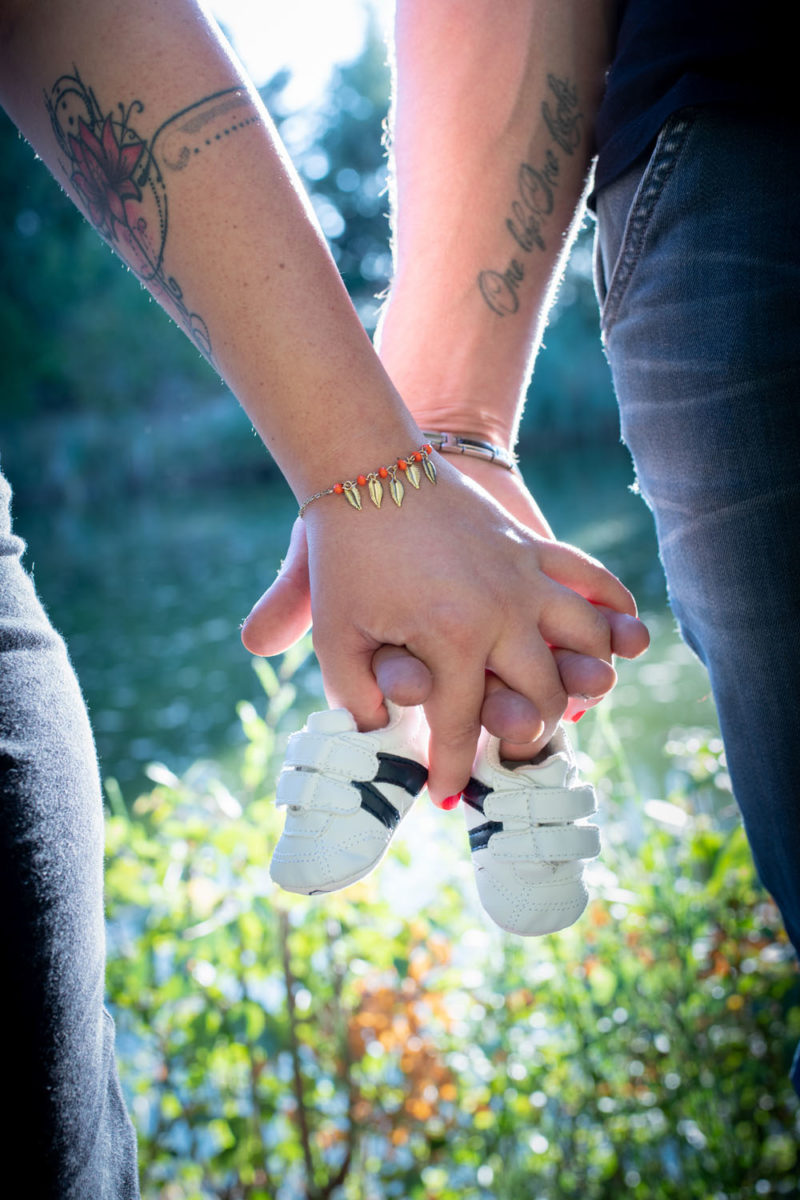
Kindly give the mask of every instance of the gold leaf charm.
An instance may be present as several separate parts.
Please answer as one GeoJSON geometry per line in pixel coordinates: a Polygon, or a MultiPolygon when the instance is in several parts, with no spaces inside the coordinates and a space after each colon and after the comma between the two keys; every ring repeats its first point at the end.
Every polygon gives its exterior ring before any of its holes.
{"type": "Polygon", "coordinates": [[[390,494],[392,499],[398,507],[402,504],[404,493],[404,488],[402,482],[398,479],[393,477],[390,481],[389,486],[390,494]]]}
{"type": "Polygon", "coordinates": [[[408,480],[415,489],[419,489],[421,478],[419,468],[411,462],[409,462],[405,473],[408,480]]]}
{"type": "Polygon", "coordinates": [[[362,504],[360,494],[357,486],[352,483],[344,483],[344,493],[348,501],[356,510],[362,510],[362,504]]]}
{"type": "Polygon", "coordinates": [[[368,478],[368,488],[370,499],[377,508],[381,507],[383,495],[383,486],[378,477],[371,474],[368,478]]]}
{"type": "Polygon", "coordinates": [[[437,475],[435,464],[430,457],[426,455],[423,459],[423,468],[427,477],[431,483],[435,484],[437,475]]]}

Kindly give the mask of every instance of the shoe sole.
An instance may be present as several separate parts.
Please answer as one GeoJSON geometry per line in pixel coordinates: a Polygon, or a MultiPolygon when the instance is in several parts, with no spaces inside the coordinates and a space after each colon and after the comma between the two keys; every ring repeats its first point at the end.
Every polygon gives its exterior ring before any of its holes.
{"type": "Polygon", "coordinates": [[[392,837],[387,843],[382,851],[368,866],[343,880],[332,882],[324,886],[309,888],[279,883],[273,877],[270,868],[270,877],[281,890],[294,894],[311,896],[343,890],[352,885],[363,880],[377,868],[386,856],[391,845],[397,830],[407,815],[406,813],[401,815],[392,837]]]}

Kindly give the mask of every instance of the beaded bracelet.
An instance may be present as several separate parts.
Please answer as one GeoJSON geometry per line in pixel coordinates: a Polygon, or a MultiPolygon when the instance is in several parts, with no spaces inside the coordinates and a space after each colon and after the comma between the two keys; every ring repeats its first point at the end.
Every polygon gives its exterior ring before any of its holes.
{"type": "Polygon", "coordinates": [[[398,507],[402,504],[405,490],[401,474],[414,489],[419,489],[421,478],[420,465],[426,477],[432,484],[436,483],[436,467],[431,457],[433,446],[427,442],[418,449],[388,465],[366,474],[359,474],[356,479],[340,482],[307,498],[300,507],[298,516],[303,517],[306,510],[313,502],[327,495],[343,495],[352,507],[360,511],[363,507],[359,487],[366,487],[371,501],[377,508],[381,508],[384,492],[384,483],[387,479],[390,497],[398,507]]]}

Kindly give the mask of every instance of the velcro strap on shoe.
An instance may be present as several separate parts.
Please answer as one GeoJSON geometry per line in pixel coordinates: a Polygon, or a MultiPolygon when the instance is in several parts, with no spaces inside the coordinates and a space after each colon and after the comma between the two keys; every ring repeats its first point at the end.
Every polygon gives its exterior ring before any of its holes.
{"type": "Polygon", "coordinates": [[[484,800],[483,810],[486,817],[493,820],[499,820],[528,817],[536,822],[570,822],[593,815],[598,810],[594,789],[590,784],[572,788],[528,788],[505,792],[492,791],[484,800]]]}
{"type": "Polygon", "coordinates": [[[402,789],[415,798],[425,785],[428,775],[427,768],[415,760],[401,756],[380,752],[377,755],[379,765],[378,770],[374,777],[374,782],[391,784],[402,789]]]}
{"type": "Polygon", "coordinates": [[[360,795],[362,809],[370,814],[392,833],[397,827],[401,819],[401,815],[398,809],[371,783],[363,781],[354,784],[360,795]]]}
{"type": "Polygon", "coordinates": [[[361,800],[359,792],[348,782],[321,775],[308,771],[284,769],[279,776],[276,792],[276,803],[280,806],[293,806],[320,812],[347,813],[355,812],[360,806],[361,800]]]}
{"type": "Polygon", "coordinates": [[[345,779],[373,779],[378,769],[378,758],[376,753],[356,740],[364,735],[353,735],[351,739],[345,734],[333,735],[302,731],[290,735],[284,760],[285,766],[318,770],[328,775],[337,775],[345,779]]]}
{"type": "Polygon", "coordinates": [[[600,853],[599,829],[594,825],[582,826],[570,825],[561,827],[539,826],[525,832],[509,830],[495,833],[489,838],[488,849],[492,857],[505,861],[562,862],[594,858],[600,853]]]}

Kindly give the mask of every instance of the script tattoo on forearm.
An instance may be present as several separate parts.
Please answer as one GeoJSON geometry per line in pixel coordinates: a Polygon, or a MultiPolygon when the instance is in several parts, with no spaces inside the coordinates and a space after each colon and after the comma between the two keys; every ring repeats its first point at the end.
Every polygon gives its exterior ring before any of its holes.
{"type": "MultiPolygon", "coordinates": [[[[555,148],[549,146],[538,168],[527,162],[520,163],[517,180],[517,195],[511,205],[511,214],[505,222],[506,229],[516,245],[516,252],[503,270],[482,270],[478,276],[477,282],[480,293],[489,308],[501,318],[519,310],[518,290],[526,275],[526,262],[518,254],[530,255],[536,248],[544,252],[546,245],[543,230],[553,209],[561,168],[561,159],[555,148]]],[[[583,114],[577,108],[577,89],[567,81],[550,74],[547,80],[551,95],[541,104],[542,117],[556,148],[570,157],[581,143],[583,114]]]]}
{"type": "Polygon", "coordinates": [[[58,79],[44,99],[63,160],[60,164],[93,226],[134,271],[140,280],[178,319],[204,355],[214,363],[209,330],[203,318],[189,306],[181,286],[165,265],[169,228],[169,208],[167,180],[169,173],[185,171],[196,157],[213,151],[236,133],[259,121],[253,101],[244,88],[231,88],[205,97],[165,119],[148,141],[135,128],[146,107],[138,98],[110,109],[100,105],[94,91],[85,85],[76,69],[58,79]]]}

